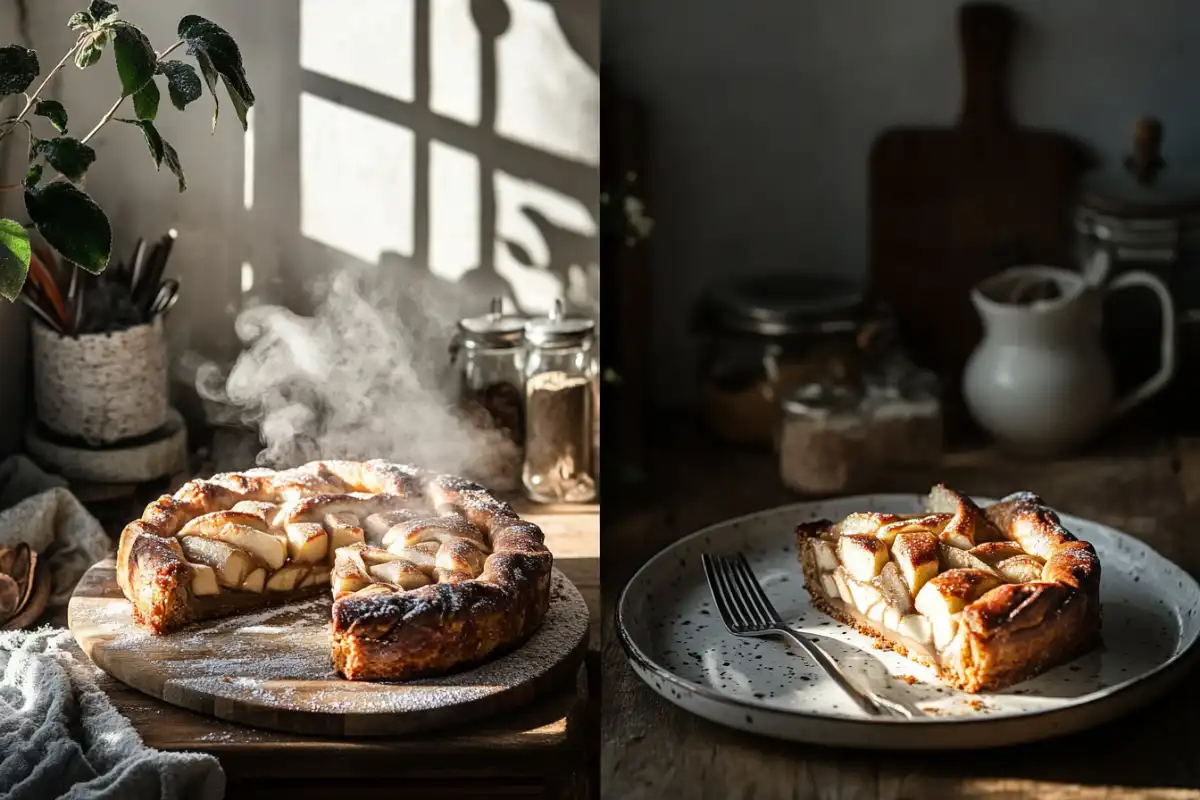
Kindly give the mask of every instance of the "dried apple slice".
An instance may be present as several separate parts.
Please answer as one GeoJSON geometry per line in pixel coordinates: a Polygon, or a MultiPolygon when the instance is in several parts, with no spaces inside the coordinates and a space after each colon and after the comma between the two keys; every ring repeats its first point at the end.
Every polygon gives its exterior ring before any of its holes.
{"type": "Polygon", "coordinates": [[[0,624],[6,622],[17,614],[22,600],[22,593],[18,583],[10,576],[0,572],[0,624]]]}

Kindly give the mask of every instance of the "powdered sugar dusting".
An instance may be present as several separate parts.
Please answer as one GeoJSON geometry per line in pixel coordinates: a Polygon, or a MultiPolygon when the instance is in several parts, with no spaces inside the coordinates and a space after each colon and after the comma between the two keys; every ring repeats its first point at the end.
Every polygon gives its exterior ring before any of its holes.
{"type": "Polygon", "coordinates": [[[412,713],[468,704],[539,678],[573,652],[587,635],[588,611],[580,593],[557,569],[553,572],[550,607],[541,627],[521,648],[468,671],[399,683],[341,680],[331,668],[329,635],[331,599],[327,593],[304,601],[199,624],[166,636],[152,636],[133,624],[127,601],[109,600],[77,606],[73,627],[87,626],[91,637],[111,635],[110,639],[96,646],[97,655],[138,654],[137,660],[126,657],[99,658],[117,670],[136,669],[141,677],[153,670],[165,681],[164,698],[169,701],[183,694],[198,694],[286,711],[360,715],[412,713]]]}

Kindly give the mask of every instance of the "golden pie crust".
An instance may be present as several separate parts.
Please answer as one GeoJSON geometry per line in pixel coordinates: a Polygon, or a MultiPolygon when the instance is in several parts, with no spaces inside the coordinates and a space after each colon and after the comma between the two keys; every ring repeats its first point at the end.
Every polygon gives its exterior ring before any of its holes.
{"type": "Polygon", "coordinates": [[[318,461],[285,471],[257,469],[192,481],[155,501],[121,533],[116,576],[138,623],[156,634],[165,634],[193,622],[285,602],[333,588],[331,651],[334,668],[348,679],[406,679],[437,674],[478,662],[519,645],[539,627],[549,607],[552,559],[540,530],[478,484],[456,477],[377,460],[368,462],[318,461]]]}
{"type": "MultiPolygon", "coordinates": [[[[972,693],[1007,687],[1074,659],[1101,644],[1101,607],[1099,597],[1101,566],[1093,546],[1065,530],[1058,517],[1038,496],[1028,492],[1015,493],[982,510],[968,497],[939,484],[930,494],[925,515],[858,514],[839,522],[824,520],[799,525],[796,530],[798,554],[812,602],[823,612],[908,657],[935,670],[942,679],[960,689],[972,693]],[[951,609],[946,626],[954,632],[940,648],[901,632],[924,629],[918,619],[909,627],[899,611],[897,631],[868,617],[855,604],[827,591],[827,583],[850,584],[844,561],[837,561],[843,580],[828,580],[828,555],[820,541],[844,552],[870,548],[870,543],[856,537],[872,535],[891,540],[888,556],[903,564],[906,583],[917,571],[912,564],[928,563],[928,533],[937,537],[937,575],[920,582],[911,612],[917,615],[924,599],[926,608],[951,609]],[[958,550],[986,561],[991,571],[962,566],[963,555],[958,550]],[[920,596],[929,583],[928,597],[920,596]],[[853,537],[840,546],[842,536],[853,537]],[[898,542],[906,549],[897,553],[898,542]]],[[[859,576],[864,578],[871,559],[860,556],[859,576]]]]}

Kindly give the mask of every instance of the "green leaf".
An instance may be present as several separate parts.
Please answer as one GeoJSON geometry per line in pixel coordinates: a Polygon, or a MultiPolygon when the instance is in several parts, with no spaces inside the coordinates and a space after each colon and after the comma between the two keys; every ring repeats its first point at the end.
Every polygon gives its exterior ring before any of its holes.
{"type": "Polygon", "coordinates": [[[158,70],[167,76],[169,94],[172,102],[177,109],[184,110],[186,106],[200,97],[202,93],[202,86],[196,70],[190,65],[180,61],[173,60],[162,63],[158,70]]]}
{"type": "Polygon", "coordinates": [[[44,169],[43,165],[35,163],[30,165],[24,181],[25,187],[33,187],[41,180],[44,169]]]}
{"type": "Polygon", "coordinates": [[[72,15],[68,22],[68,27],[73,30],[90,30],[94,24],[95,21],[87,11],[81,11],[72,15]]]}
{"type": "Polygon", "coordinates": [[[30,133],[28,160],[32,161],[34,159],[38,157],[41,145],[45,140],[39,138],[30,133]]]}
{"type": "Polygon", "coordinates": [[[64,257],[92,274],[100,274],[108,264],[112,240],[111,228],[103,211],[89,196],[73,184],[61,181],[54,181],[43,186],[24,190],[26,208],[38,231],[48,244],[64,257]]]}
{"type": "Polygon", "coordinates": [[[237,90],[230,82],[228,78],[222,75],[222,80],[230,97],[231,102],[240,121],[244,131],[248,131],[248,111],[250,106],[237,90]]]}
{"type": "Polygon", "coordinates": [[[72,137],[61,137],[43,141],[38,144],[38,151],[53,168],[72,181],[79,181],[96,158],[95,151],[89,146],[72,137]]]}
{"type": "Polygon", "coordinates": [[[133,95],[133,102],[136,115],[140,119],[155,120],[160,102],[160,92],[154,80],[152,80],[133,95]]]}
{"type": "MultiPolygon", "coordinates": [[[[178,35],[188,43],[188,52],[197,56],[199,62],[201,52],[209,59],[210,66],[222,77],[245,131],[247,125],[244,112],[255,104],[255,96],[248,82],[239,48],[233,38],[224,29],[212,22],[196,15],[187,15],[179,22],[178,35]]],[[[212,91],[216,81],[210,79],[202,60],[200,66],[212,91]]]]}
{"type": "Polygon", "coordinates": [[[161,164],[164,156],[164,142],[153,123],[148,120],[141,120],[118,118],[118,121],[139,127],[142,130],[157,168],[161,168],[161,164]]]}
{"type": "Polygon", "coordinates": [[[74,58],[76,66],[81,69],[85,69],[94,65],[99,61],[103,53],[108,37],[105,32],[98,32],[87,36],[77,51],[74,58]]]}
{"type": "Polygon", "coordinates": [[[186,191],[187,186],[185,176],[176,151],[170,144],[163,139],[152,122],[145,120],[139,120],[118,118],[118,121],[141,128],[157,168],[161,169],[161,165],[165,163],[178,180],[179,192],[186,191]]]}
{"type": "Polygon", "coordinates": [[[156,68],[157,58],[151,43],[140,29],[126,22],[122,22],[114,28],[114,52],[118,72],[122,86],[123,95],[128,96],[137,92],[153,79],[156,68]]]}
{"type": "Polygon", "coordinates": [[[178,181],[178,189],[180,193],[186,191],[187,187],[186,179],[176,151],[169,143],[163,140],[164,156],[164,161],[167,165],[170,171],[174,174],[178,181]]]}
{"type": "Polygon", "coordinates": [[[196,59],[214,102],[214,112],[212,122],[212,130],[215,131],[218,122],[219,114],[219,101],[217,93],[217,85],[218,75],[211,61],[204,51],[198,50],[195,54],[196,59]]]}
{"type": "Polygon", "coordinates": [[[34,111],[35,115],[47,118],[56,130],[60,133],[67,133],[68,116],[65,108],[60,102],[53,100],[39,100],[36,105],[34,111]]]}
{"type": "Polygon", "coordinates": [[[39,74],[40,68],[36,52],[18,45],[11,45],[0,48],[0,97],[24,92],[39,74]]]}
{"type": "Polygon", "coordinates": [[[11,302],[17,299],[27,277],[31,256],[31,248],[29,234],[20,223],[10,219],[0,219],[0,295],[11,302]]]}
{"type": "Polygon", "coordinates": [[[118,13],[119,9],[117,5],[101,0],[92,0],[87,11],[88,15],[97,23],[105,21],[114,15],[118,13]]]}

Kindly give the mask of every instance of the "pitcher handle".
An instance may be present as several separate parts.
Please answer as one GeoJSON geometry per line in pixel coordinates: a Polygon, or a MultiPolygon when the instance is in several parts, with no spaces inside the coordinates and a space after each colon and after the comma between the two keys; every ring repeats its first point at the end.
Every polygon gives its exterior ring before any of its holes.
{"type": "Polygon", "coordinates": [[[1140,286],[1150,289],[1156,296],[1160,304],[1162,317],[1161,360],[1160,368],[1154,375],[1116,402],[1111,413],[1112,419],[1121,416],[1162,390],[1173,377],[1176,370],[1175,318],[1173,299],[1166,285],[1157,277],[1146,271],[1131,271],[1122,274],[1113,279],[1107,287],[1109,292],[1140,286]]]}

